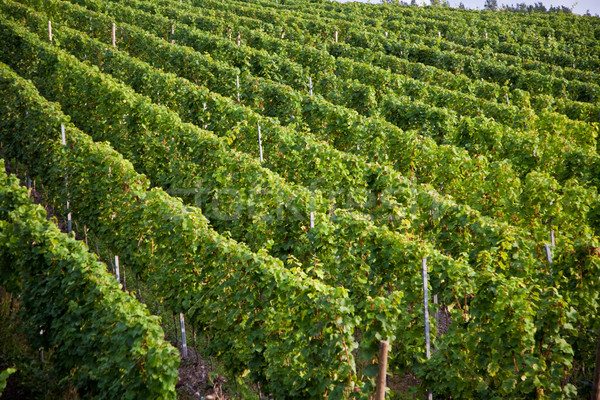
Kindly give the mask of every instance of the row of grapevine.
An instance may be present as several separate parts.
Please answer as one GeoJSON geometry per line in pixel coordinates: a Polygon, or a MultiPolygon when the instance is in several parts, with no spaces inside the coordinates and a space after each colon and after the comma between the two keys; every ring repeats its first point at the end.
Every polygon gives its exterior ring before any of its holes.
{"type": "MultiPolygon", "coordinates": [[[[175,387],[179,362],[175,349],[163,340],[164,335],[156,317],[150,316],[148,310],[129,294],[122,292],[114,277],[106,273],[106,266],[97,261],[82,244],[60,232],[57,226],[46,219],[46,212],[41,206],[31,204],[28,190],[21,186],[15,177],[8,177],[4,168],[4,162],[0,161],[0,281],[3,287],[19,295],[20,316],[26,328],[28,343],[34,348],[51,350],[49,360],[60,377],[64,377],[77,389],[82,397],[97,398],[175,398],[175,387]]],[[[3,69],[2,84],[6,84],[6,76],[3,69]]]]}

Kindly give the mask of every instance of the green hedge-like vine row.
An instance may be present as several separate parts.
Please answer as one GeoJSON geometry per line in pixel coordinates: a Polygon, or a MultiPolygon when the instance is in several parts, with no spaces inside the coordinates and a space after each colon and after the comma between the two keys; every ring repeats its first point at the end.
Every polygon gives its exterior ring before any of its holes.
{"type": "MultiPolygon", "coordinates": [[[[32,204],[27,189],[20,187],[17,178],[5,175],[4,161],[0,159],[0,276],[2,285],[19,296],[21,318],[25,323],[28,342],[32,347],[52,350],[49,360],[59,376],[72,384],[82,398],[163,399],[176,399],[175,386],[177,381],[179,360],[175,349],[164,341],[164,335],[156,317],[150,316],[147,309],[129,294],[122,291],[112,275],[107,274],[105,265],[97,261],[82,244],[68,237],[46,218],[46,212],[41,206],[32,204]]],[[[7,83],[6,71],[2,68],[2,87],[7,83]]],[[[14,135],[21,135],[20,130],[8,131],[14,135]]],[[[8,101],[19,101],[13,97],[8,101]]]]}

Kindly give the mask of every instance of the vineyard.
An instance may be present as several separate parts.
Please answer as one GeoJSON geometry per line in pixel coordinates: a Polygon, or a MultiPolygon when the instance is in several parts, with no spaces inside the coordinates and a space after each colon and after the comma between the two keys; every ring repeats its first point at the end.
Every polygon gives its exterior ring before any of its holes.
{"type": "MultiPolygon", "coordinates": [[[[382,343],[388,343],[387,382],[410,379],[410,396],[461,399],[587,398],[598,389],[600,333],[600,18],[559,13],[514,13],[384,4],[338,3],[321,0],[0,0],[0,287],[17,296],[27,341],[81,398],[176,399],[177,369],[188,347],[175,348],[165,337],[165,315],[157,316],[159,306],[202,337],[202,352],[217,359],[231,377],[243,377],[260,388],[262,399],[371,399],[381,387],[382,343]],[[48,219],[43,207],[30,202],[34,189],[58,218],[48,219]]],[[[400,398],[393,384],[386,398],[400,398]]]]}

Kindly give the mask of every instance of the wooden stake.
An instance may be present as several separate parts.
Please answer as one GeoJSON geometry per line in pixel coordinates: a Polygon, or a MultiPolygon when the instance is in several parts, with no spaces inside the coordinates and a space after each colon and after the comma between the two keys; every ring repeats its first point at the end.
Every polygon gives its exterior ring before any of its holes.
{"type": "Polygon", "coordinates": [[[310,213],[310,228],[313,229],[314,227],[314,213],[312,210],[310,213]]]}
{"type": "Polygon", "coordinates": [[[171,44],[175,44],[173,43],[175,42],[173,36],[174,38],[174,32],[175,32],[174,28],[174,24],[172,24],[171,27],[171,44]]]}
{"type": "MultiPolygon", "coordinates": [[[[430,335],[429,322],[428,299],[428,295],[427,272],[427,259],[423,257],[422,262],[423,288],[424,298],[424,309],[425,331],[426,353],[427,360],[429,360],[431,356],[430,351],[430,335]]],[[[432,400],[432,393],[429,388],[427,391],[427,396],[428,400],[432,400]]]]}
{"type": "Polygon", "coordinates": [[[551,249],[549,244],[545,244],[545,249],[547,257],[547,260],[549,264],[551,264],[553,263],[551,249]]]}
{"type": "Polygon", "coordinates": [[[312,98],[313,95],[313,90],[312,79],[309,75],[309,93],[312,98]]]}
{"type": "Polygon", "coordinates": [[[68,210],[67,219],[67,231],[68,235],[71,235],[72,231],[72,217],[70,209],[70,202],[71,201],[67,200],[67,212],[68,210]]]}
{"type": "MultiPolygon", "coordinates": [[[[440,327],[439,326],[439,308],[437,308],[435,314],[436,326],[440,327]]],[[[438,303],[438,298],[437,294],[434,294],[433,297],[433,303],[437,305],[438,303]]]]}
{"type": "Polygon", "coordinates": [[[422,262],[423,289],[424,297],[424,309],[425,329],[426,355],[427,359],[430,359],[430,336],[429,321],[428,298],[428,286],[427,279],[428,281],[427,273],[428,275],[427,268],[427,259],[423,257],[422,262]]]}
{"type": "Polygon", "coordinates": [[[181,332],[182,348],[183,358],[187,358],[188,356],[188,352],[186,338],[185,322],[183,313],[180,313],[180,322],[181,332]]]}
{"type": "Polygon", "coordinates": [[[384,400],[386,391],[387,369],[387,361],[389,345],[389,340],[380,341],[379,348],[379,372],[377,380],[376,393],[375,400],[384,400]]]}
{"type": "Polygon", "coordinates": [[[237,97],[237,102],[240,103],[240,96],[239,89],[240,85],[239,80],[239,75],[236,76],[236,81],[237,97]]]}
{"type": "Polygon", "coordinates": [[[551,230],[551,242],[552,246],[555,246],[556,244],[554,230],[551,230]]]}
{"type": "Polygon", "coordinates": [[[119,264],[119,259],[117,255],[116,254],[114,259],[115,261],[115,274],[117,282],[120,283],[120,279],[119,264]]]}
{"type": "MultiPolygon", "coordinates": [[[[71,217],[70,204],[68,191],[67,189],[67,199],[66,203],[67,215],[67,231],[68,235],[70,235],[72,231],[72,221],[71,217]]],[[[62,143],[66,148],[66,129],[64,124],[61,124],[61,137],[62,143]]],[[[68,177],[65,176],[65,184],[68,190],[68,178],[68,177]]]]}
{"type": "Polygon", "coordinates": [[[51,21],[48,21],[49,40],[51,42],[53,41],[52,28],[52,26],[51,21]]]}
{"type": "Polygon", "coordinates": [[[116,47],[116,24],[114,23],[112,23],[112,46],[115,47],[116,47]]]}
{"type": "Polygon", "coordinates": [[[338,31],[335,31],[334,34],[335,39],[335,43],[338,43],[338,31]]]}
{"type": "Polygon", "coordinates": [[[122,272],[123,278],[123,291],[127,291],[126,282],[126,271],[124,268],[122,272]]]}
{"type": "Polygon", "coordinates": [[[237,45],[240,46],[241,44],[241,34],[242,33],[238,32],[237,41],[237,45]]]}
{"type": "Polygon", "coordinates": [[[258,133],[259,151],[260,161],[262,164],[263,160],[264,162],[263,157],[262,141],[261,130],[260,125],[257,124],[258,129],[258,133]]]}

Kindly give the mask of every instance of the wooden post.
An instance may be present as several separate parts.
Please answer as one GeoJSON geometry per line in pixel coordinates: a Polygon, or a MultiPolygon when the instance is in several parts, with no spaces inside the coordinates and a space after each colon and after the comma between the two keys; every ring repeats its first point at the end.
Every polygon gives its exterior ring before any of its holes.
{"type": "Polygon", "coordinates": [[[186,338],[185,322],[183,313],[180,313],[180,322],[181,332],[182,348],[183,358],[187,358],[188,356],[188,352],[186,338]]]}
{"type": "Polygon", "coordinates": [[[387,367],[387,360],[389,344],[388,340],[380,341],[379,350],[379,372],[377,380],[376,393],[375,400],[384,400],[385,398],[386,389],[387,367]]]}
{"type": "Polygon", "coordinates": [[[551,264],[553,263],[551,249],[549,244],[545,244],[545,249],[547,257],[547,260],[549,264],[551,264]]]}
{"type": "Polygon", "coordinates": [[[63,124],[61,124],[61,138],[63,146],[66,146],[66,136],[65,125],[63,124]]]}
{"type": "Polygon", "coordinates": [[[171,27],[171,44],[174,44],[175,40],[174,42],[174,32],[175,32],[174,28],[174,24],[172,24],[171,27]]]}
{"type": "Polygon", "coordinates": [[[241,32],[238,32],[237,41],[237,45],[240,46],[241,44],[241,32]]]}
{"type": "Polygon", "coordinates": [[[48,22],[49,41],[52,42],[53,40],[52,29],[52,25],[50,19],[48,22]]]}
{"type": "Polygon", "coordinates": [[[120,279],[119,264],[119,259],[117,255],[115,255],[115,276],[118,283],[120,283],[120,279]]]}
{"type": "Polygon", "coordinates": [[[260,161],[262,164],[263,160],[263,156],[262,141],[261,130],[260,125],[257,124],[258,130],[258,134],[259,152],[260,161]]]}
{"type": "MultiPolygon", "coordinates": [[[[439,327],[439,309],[440,308],[436,309],[435,314],[436,326],[439,327]]],[[[434,294],[433,297],[433,303],[436,305],[438,305],[438,298],[437,294],[434,294]]]]}
{"type": "MultiPolygon", "coordinates": [[[[70,203],[68,191],[68,178],[69,177],[65,176],[65,184],[67,188],[67,199],[66,203],[67,217],[67,231],[68,235],[70,235],[72,231],[72,223],[70,207],[70,203]]],[[[61,135],[62,145],[66,147],[66,134],[65,125],[61,123],[61,135]]]]}
{"type": "Polygon", "coordinates": [[[335,31],[334,34],[335,39],[335,43],[338,43],[338,31],[335,31]]]}
{"type": "Polygon", "coordinates": [[[313,88],[312,83],[312,79],[309,75],[309,93],[312,98],[313,95],[313,88]]]}
{"type": "Polygon", "coordinates": [[[112,46],[115,47],[116,47],[116,24],[114,23],[112,23],[112,46]]]}
{"type": "Polygon", "coordinates": [[[553,265],[552,254],[551,249],[549,244],[545,244],[545,249],[548,263],[550,264],[549,279],[551,287],[552,286],[554,286],[553,271],[552,263],[553,265]]]}
{"type": "Polygon", "coordinates": [[[551,244],[552,246],[556,246],[555,235],[554,230],[551,230],[551,244]]]}
{"type": "Polygon", "coordinates": [[[310,228],[313,229],[314,227],[314,213],[312,210],[310,213],[310,228]]]}
{"type": "MultiPolygon", "coordinates": [[[[206,111],[207,110],[207,106],[205,102],[203,104],[203,111],[206,111]]],[[[204,128],[206,131],[207,127],[207,124],[204,124],[204,128]]]]}
{"type": "MultiPolygon", "coordinates": [[[[429,361],[431,356],[430,351],[430,335],[428,303],[427,263],[427,259],[423,257],[422,262],[423,288],[424,298],[424,312],[425,332],[426,352],[426,356],[429,361]]],[[[430,389],[427,389],[427,399],[430,400],[432,399],[432,393],[430,389]]]]}
{"type": "Polygon", "coordinates": [[[236,81],[237,97],[237,102],[240,103],[240,96],[239,89],[240,85],[239,80],[239,75],[236,76],[236,81]]]}
{"type": "Polygon", "coordinates": [[[426,354],[427,359],[430,359],[430,335],[429,322],[428,299],[428,294],[427,259],[423,257],[422,262],[422,272],[423,282],[424,304],[424,308],[425,330],[426,354]]]}

